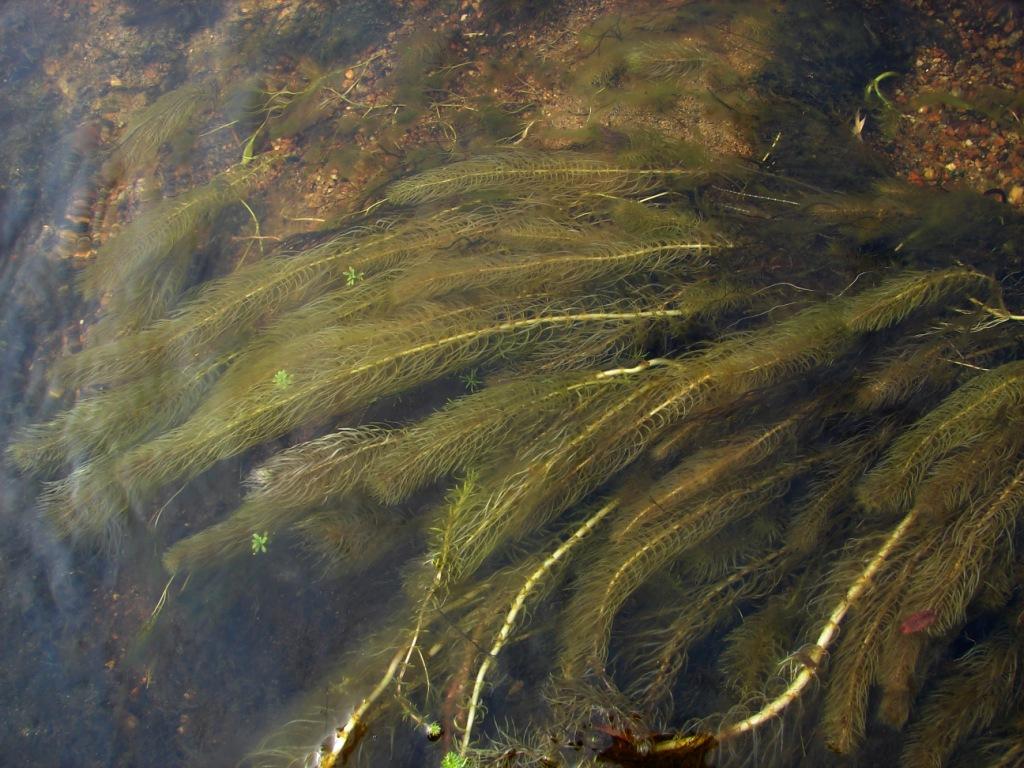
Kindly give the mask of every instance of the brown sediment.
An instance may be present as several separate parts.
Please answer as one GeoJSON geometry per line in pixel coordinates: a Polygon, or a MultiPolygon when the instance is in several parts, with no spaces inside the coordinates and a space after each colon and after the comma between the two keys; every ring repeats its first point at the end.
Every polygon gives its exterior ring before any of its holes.
{"type": "Polygon", "coordinates": [[[897,4],[907,9],[912,30],[891,30],[893,36],[910,35],[920,40],[907,58],[908,67],[879,85],[895,109],[874,108],[864,138],[890,156],[897,173],[916,185],[953,188],[963,187],[995,196],[1016,207],[1024,206],[1024,11],[1018,2],[946,2],[942,0],[902,0],[897,4]]]}

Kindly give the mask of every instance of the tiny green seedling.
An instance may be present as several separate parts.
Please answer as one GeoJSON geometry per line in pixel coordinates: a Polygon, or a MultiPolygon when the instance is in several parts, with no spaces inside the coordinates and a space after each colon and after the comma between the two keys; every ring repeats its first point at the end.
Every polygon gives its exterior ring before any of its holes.
{"type": "Polygon", "coordinates": [[[880,84],[885,80],[898,75],[896,71],[885,71],[874,78],[865,86],[864,95],[865,101],[868,101],[872,95],[876,96],[887,109],[894,109],[893,104],[885,97],[880,88],[880,84]]]}
{"type": "Polygon", "coordinates": [[[440,723],[433,721],[425,724],[425,730],[427,738],[432,742],[440,739],[443,734],[443,729],[440,723]]]}
{"type": "Polygon", "coordinates": [[[441,764],[441,768],[468,768],[469,764],[467,759],[455,752],[449,752],[443,757],[441,764]]]}
{"type": "Polygon", "coordinates": [[[477,368],[473,368],[460,376],[460,380],[469,392],[474,392],[478,390],[482,383],[478,376],[477,368]]]}
{"type": "Polygon", "coordinates": [[[262,124],[249,138],[244,146],[241,164],[246,165],[252,161],[255,155],[255,148],[256,142],[263,128],[262,124]]]}
{"type": "Polygon", "coordinates": [[[284,390],[291,386],[293,382],[293,377],[285,369],[280,369],[274,374],[273,383],[276,389],[284,390]]]}
{"type": "Polygon", "coordinates": [[[364,273],[356,270],[352,265],[344,273],[346,280],[346,285],[350,287],[353,286],[364,279],[364,273]]]}
{"type": "Polygon", "coordinates": [[[251,547],[253,555],[259,554],[267,552],[267,546],[269,539],[269,533],[267,532],[262,533],[254,532],[251,539],[251,547]]]}

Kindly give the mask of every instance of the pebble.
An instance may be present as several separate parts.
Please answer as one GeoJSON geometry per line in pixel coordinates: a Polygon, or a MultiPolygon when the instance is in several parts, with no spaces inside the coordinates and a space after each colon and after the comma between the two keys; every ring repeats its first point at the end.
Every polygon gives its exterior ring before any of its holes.
{"type": "Polygon", "coordinates": [[[1017,205],[1024,204],[1024,186],[1020,185],[1015,185],[1008,191],[1007,200],[1010,204],[1017,205]]]}
{"type": "Polygon", "coordinates": [[[1024,89],[1024,18],[1015,4],[1003,2],[977,4],[944,0],[914,0],[914,4],[944,28],[950,39],[959,42],[959,48],[927,42],[912,53],[913,68],[903,79],[904,92],[897,101],[905,112],[913,110],[914,118],[907,121],[893,151],[909,181],[916,184],[934,184],[956,178],[959,183],[978,192],[998,186],[1006,190],[1024,185],[1024,153],[1017,132],[1016,114],[1004,114],[996,120],[980,111],[950,105],[915,103],[920,94],[938,91],[970,102],[983,102],[988,90],[1014,94],[1024,89]]]}

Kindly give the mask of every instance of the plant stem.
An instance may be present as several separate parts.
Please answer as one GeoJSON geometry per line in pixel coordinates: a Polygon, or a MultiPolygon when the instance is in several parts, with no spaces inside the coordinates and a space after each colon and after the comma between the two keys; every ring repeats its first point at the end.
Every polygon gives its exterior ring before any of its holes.
{"type": "Polygon", "coordinates": [[[459,754],[464,757],[469,747],[476,713],[486,674],[494,660],[506,644],[519,614],[523,608],[527,599],[551,569],[605,517],[618,506],[617,500],[612,500],[603,506],[585,522],[532,572],[515,597],[491,648],[481,664],[477,674],[468,710],[466,725],[459,754]]]}
{"type": "MultiPolygon", "coordinates": [[[[913,525],[918,515],[918,508],[910,511],[889,535],[861,573],[848,589],[843,599],[837,604],[828,618],[815,643],[808,653],[810,664],[805,664],[784,692],[763,707],[756,713],[719,731],[714,737],[719,743],[753,731],[765,723],[779,716],[798,699],[816,676],[816,671],[824,659],[829,647],[838,635],[841,622],[855,603],[873,583],[874,578],[913,525]]],[[[652,752],[657,754],[684,752],[693,740],[692,735],[660,742],[653,746],[652,752]]]]}

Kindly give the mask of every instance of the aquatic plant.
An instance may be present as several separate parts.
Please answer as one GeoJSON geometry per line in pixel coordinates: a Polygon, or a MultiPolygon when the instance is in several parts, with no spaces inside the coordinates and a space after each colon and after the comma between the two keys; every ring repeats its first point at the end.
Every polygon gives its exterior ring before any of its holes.
{"type": "Polygon", "coordinates": [[[364,273],[355,269],[355,268],[351,266],[343,273],[345,277],[346,285],[350,287],[354,286],[365,277],[364,273]]]}
{"type": "Polygon", "coordinates": [[[279,389],[286,389],[291,386],[294,380],[292,376],[285,369],[279,369],[274,375],[273,380],[274,386],[279,389]]]}
{"type": "Polygon", "coordinates": [[[117,144],[105,163],[102,173],[106,181],[110,182],[127,177],[148,165],[155,164],[159,152],[169,141],[193,128],[197,114],[212,103],[215,87],[212,81],[200,82],[188,82],[163,94],[150,105],[136,114],[124,129],[117,144]]]}
{"type": "Polygon", "coordinates": [[[269,541],[269,534],[265,532],[263,533],[253,532],[251,540],[251,549],[253,555],[265,553],[267,552],[267,545],[269,541]]]}
{"type": "MultiPolygon", "coordinates": [[[[1018,267],[1024,223],[997,203],[851,178],[850,187],[823,190],[773,171],[766,158],[797,151],[748,115],[745,126],[771,143],[752,160],[723,162],[674,138],[615,125],[578,150],[489,149],[396,178],[356,221],[286,244],[280,251],[201,285],[164,317],[135,323],[110,306],[119,331],[59,365],[61,380],[95,388],[55,419],[24,430],[11,455],[26,469],[68,473],[45,491],[46,506],[63,533],[109,540],[136,509],[230,459],[254,464],[252,450],[290,441],[253,469],[239,509],[173,543],[163,557],[171,574],[200,574],[297,539],[318,558],[361,575],[384,553],[406,557],[391,622],[366,638],[345,673],[349,706],[315,703],[250,757],[256,764],[339,766],[370,744],[364,735],[407,720],[438,745],[432,765],[560,766],[585,756],[625,765],[701,765],[752,751],[759,762],[795,763],[795,749],[852,753],[868,736],[872,701],[879,720],[905,732],[904,764],[941,764],[971,739],[1019,739],[1020,605],[1017,521],[1024,503],[1024,369],[1018,334],[1020,291],[1006,276],[1018,267]],[[519,681],[544,692],[546,700],[499,731],[487,710],[519,681]],[[383,536],[388,520],[415,535],[383,536]],[[526,636],[541,644],[542,654],[523,650],[526,636]],[[973,707],[955,706],[969,690],[973,707]]],[[[726,65],[682,31],[690,8],[649,39],[651,20],[614,27],[625,77],[652,82],[720,75],[726,65]]],[[[81,284],[95,296],[170,260],[188,216],[174,200],[164,206],[165,229],[138,226],[163,245],[101,253],[81,284]]],[[[257,168],[278,169],[271,152],[226,171],[196,198],[232,200],[257,168]]],[[[831,141],[852,141],[843,125],[833,125],[831,141]]],[[[807,158],[792,174],[815,174],[807,158]]]]}
{"type": "Polygon", "coordinates": [[[104,324],[111,330],[99,332],[98,336],[110,338],[140,329],[164,316],[175,303],[184,284],[196,245],[194,238],[203,226],[210,223],[228,205],[241,199],[267,166],[266,158],[247,167],[231,168],[207,183],[177,197],[164,200],[139,214],[120,232],[103,245],[87,268],[80,275],[79,286],[86,299],[106,299],[104,324]]]}
{"type": "Polygon", "coordinates": [[[881,88],[881,83],[890,78],[898,76],[898,73],[893,71],[885,71],[872,78],[864,88],[864,99],[866,103],[869,103],[873,97],[878,100],[885,109],[894,109],[892,103],[884,94],[881,88]]]}

